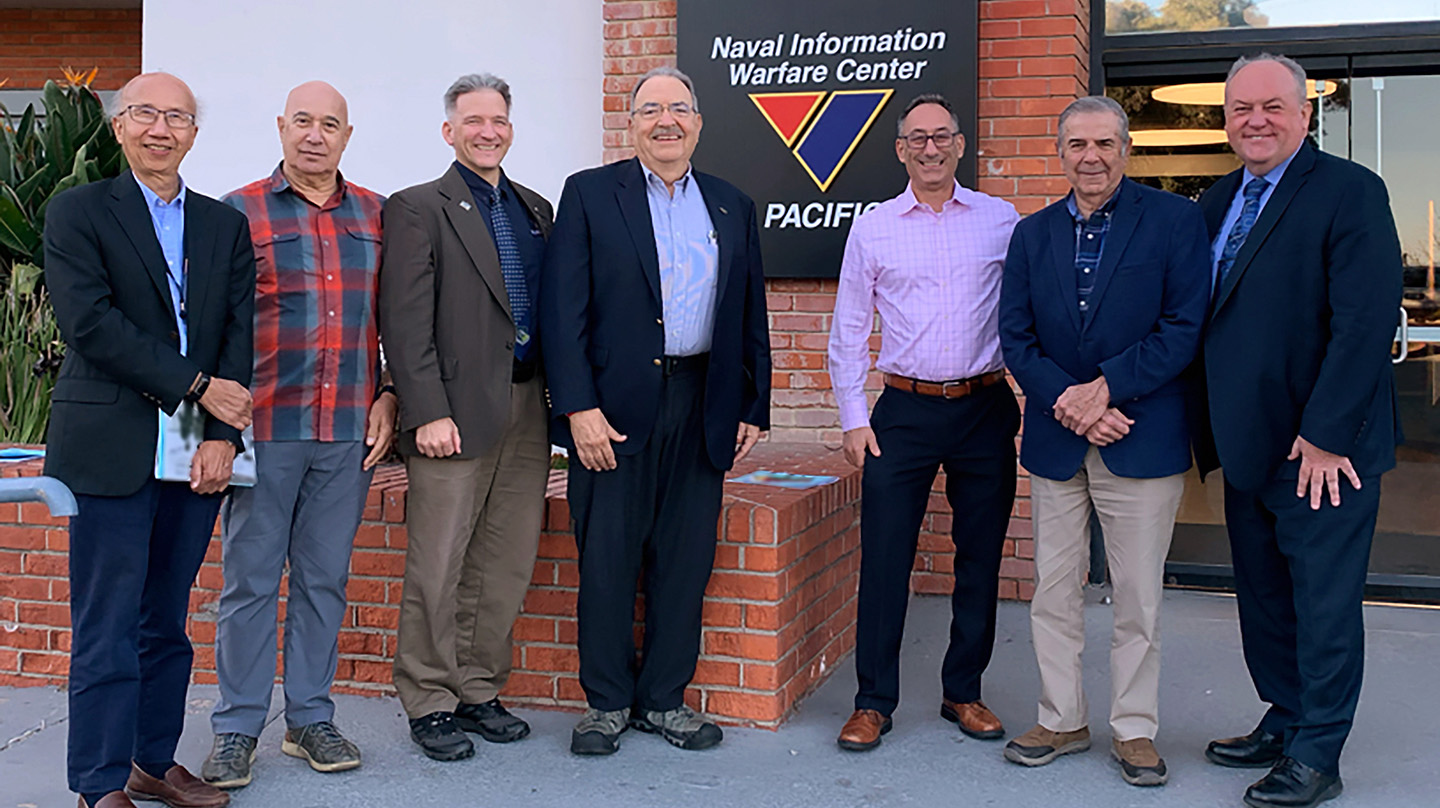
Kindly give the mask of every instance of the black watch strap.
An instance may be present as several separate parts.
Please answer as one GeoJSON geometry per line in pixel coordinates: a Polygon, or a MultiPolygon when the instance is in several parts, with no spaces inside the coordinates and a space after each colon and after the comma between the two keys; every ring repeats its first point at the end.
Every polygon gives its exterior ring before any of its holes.
{"type": "Polygon", "coordinates": [[[375,397],[378,401],[379,396],[388,393],[399,396],[398,395],[396,388],[394,384],[385,384],[377,392],[375,397]]]}
{"type": "Polygon", "coordinates": [[[211,381],[211,375],[201,372],[199,380],[190,393],[185,396],[185,400],[192,403],[196,403],[201,399],[208,388],[211,381]]]}

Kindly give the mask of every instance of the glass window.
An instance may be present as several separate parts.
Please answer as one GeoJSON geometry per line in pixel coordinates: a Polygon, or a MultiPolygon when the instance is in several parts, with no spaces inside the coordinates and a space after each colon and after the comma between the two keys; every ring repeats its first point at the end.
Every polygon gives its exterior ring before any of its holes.
{"type": "Polygon", "coordinates": [[[1106,0],[1106,35],[1174,31],[1205,31],[1221,29],[1253,28],[1440,20],[1440,0],[1305,0],[1106,0]]]}

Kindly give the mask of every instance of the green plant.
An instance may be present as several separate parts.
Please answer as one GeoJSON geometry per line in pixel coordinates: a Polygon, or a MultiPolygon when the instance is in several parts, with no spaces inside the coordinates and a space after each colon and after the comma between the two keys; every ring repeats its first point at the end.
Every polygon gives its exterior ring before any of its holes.
{"type": "Polygon", "coordinates": [[[48,80],[42,92],[43,116],[31,104],[17,116],[0,105],[0,364],[0,441],[42,442],[49,416],[49,398],[64,350],[44,285],[42,237],[46,207],[54,196],[70,188],[116,175],[127,168],[123,154],[114,137],[99,99],[89,85],[98,71],[81,74],[66,69],[64,85],[48,80]]]}

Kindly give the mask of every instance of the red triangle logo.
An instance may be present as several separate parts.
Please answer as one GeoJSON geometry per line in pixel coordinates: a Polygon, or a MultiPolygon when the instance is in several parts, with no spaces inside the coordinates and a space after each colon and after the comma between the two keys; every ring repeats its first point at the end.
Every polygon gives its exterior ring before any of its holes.
{"type": "Polygon", "coordinates": [[[805,92],[759,93],[748,96],[787,146],[792,146],[826,95],[825,91],[805,92]]]}

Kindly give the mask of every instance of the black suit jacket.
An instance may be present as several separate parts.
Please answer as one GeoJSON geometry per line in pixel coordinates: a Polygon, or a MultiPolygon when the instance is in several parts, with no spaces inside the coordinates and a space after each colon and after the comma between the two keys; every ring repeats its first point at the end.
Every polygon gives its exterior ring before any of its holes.
{"type": "MultiPolygon", "coordinates": [[[[460,432],[462,452],[452,457],[471,459],[482,456],[501,438],[509,421],[514,359],[515,328],[497,249],[471,191],[454,165],[439,179],[399,191],[388,198],[383,211],[382,269],[380,275],[380,323],[388,367],[397,389],[400,411],[398,450],[405,455],[418,455],[415,440],[417,427],[450,416],[460,432]]],[[[533,225],[548,237],[552,220],[551,206],[544,198],[510,179],[531,220],[511,223],[515,228],[533,225]]],[[[535,350],[543,351],[544,327],[537,330],[535,350]]]]}
{"type": "MultiPolygon", "coordinates": [[[[1287,168],[1244,243],[1225,282],[1217,289],[1203,342],[1203,372],[1197,373],[1197,404],[1209,410],[1197,425],[1196,456],[1202,474],[1222,466],[1228,483],[1250,492],[1275,479],[1296,479],[1299,462],[1285,460],[1297,435],[1326,451],[1346,456],[1361,477],[1376,477],[1394,466],[1399,435],[1394,382],[1389,353],[1398,321],[1402,287],[1402,264],[1396,228],[1383,180],[1362,166],[1316,150],[1305,142],[1287,168]]],[[[1239,169],[1217,182],[1200,199],[1213,243],[1243,176],[1239,169]]]]}
{"type": "MultiPolygon", "coordinates": [[[[542,277],[540,310],[546,368],[552,404],[552,440],[573,449],[565,414],[599,407],[612,426],[630,439],[613,446],[620,455],[639,453],[654,424],[660,400],[664,346],[663,313],[658,260],[643,171],[637,158],[573,174],[565,183],[542,277]]],[[[751,199],[729,183],[699,171],[693,172],[718,237],[718,288],[704,406],[705,441],[712,465],[724,471],[732,465],[738,425],[741,421],[768,430],[771,369],[764,283],[755,206],[751,199]]]]}
{"type": "MultiPolygon", "coordinates": [[[[82,495],[124,496],[136,492],[154,472],[159,409],[173,414],[200,371],[249,386],[252,372],[255,263],[247,219],[240,212],[187,188],[184,245],[188,265],[187,322],[188,353],[182,356],[163,255],[144,198],[132,172],[60,193],[48,206],[44,232],[46,282],[67,351],[52,397],[45,470],[82,495]]],[[[206,414],[205,439],[225,439],[241,445],[239,431],[206,414]]]]}

